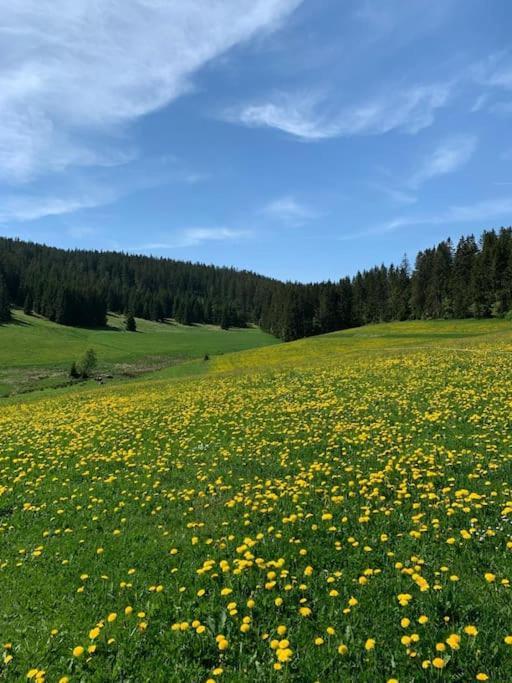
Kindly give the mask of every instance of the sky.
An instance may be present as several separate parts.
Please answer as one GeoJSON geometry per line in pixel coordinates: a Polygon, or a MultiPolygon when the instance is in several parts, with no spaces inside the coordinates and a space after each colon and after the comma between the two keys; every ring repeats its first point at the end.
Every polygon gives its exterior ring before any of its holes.
{"type": "Polygon", "coordinates": [[[0,15],[0,234],[62,247],[125,251],[248,269],[274,277],[305,282],[339,278],[381,263],[390,264],[444,239],[512,224],[512,2],[501,0],[169,0],[9,0],[0,15]]]}

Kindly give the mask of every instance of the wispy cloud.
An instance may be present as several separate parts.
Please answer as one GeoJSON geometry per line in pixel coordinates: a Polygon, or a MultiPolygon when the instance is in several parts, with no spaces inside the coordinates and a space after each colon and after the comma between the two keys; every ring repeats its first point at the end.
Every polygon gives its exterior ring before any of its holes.
{"type": "Polygon", "coordinates": [[[267,216],[289,225],[296,226],[300,226],[304,224],[308,221],[318,217],[319,214],[310,207],[300,202],[291,195],[285,195],[270,202],[260,211],[267,216]]]}
{"type": "Polygon", "coordinates": [[[380,192],[386,195],[393,201],[399,204],[412,204],[416,203],[417,199],[416,195],[410,192],[383,184],[379,182],[380,183],[370,183],[370,186],[380,192]]]}
{"type": "Polygon", "coordinates": [[[512,53],[508,50],[504,50],[491,55],[486,59],[473,66],[472,71],[474,78],[479,84],[490,87],[494,87],[512,91],[512,53]]]}
{"type": "Polygon", "coordinates": [[[450,97],[451,86],[448,82],[423,85],[416,85],[405,88],[392,88],[389,93],[365,101],[357,105],[344,106],[332,114],[332,106],[328,105],[323,97],[310,94],[292,94],[282,93],[263,103],[246,105],[226,111],[224,116],[226,120],[252,127],[265,127],[277,129],[303,140],[312,141],[344,136],[381,134],[396,130],[413,134],[433,124],[436,110],[444,106],[450,97]]]}
{"type": "MultiPolygon", "coordinates": [[[[105,0],[99,3],[92,0],[55,0],[41,4],[40,0],[17,0],[2,5],[0,66],[0,177],[5,181],[24,182],[46,171],[60,171],[70,166],[124,163],[134,152],[119,152],[113,143],[127,124],[148,113],[157,110],[191,89],[193,74],[207,62],[260,31],[274,29],[302,0],[243,0],[168,2],[160,0],[105,0]],[[103,151],[112,144],[115,150],[103,151]]],[[[129,146],[123,139],[123,148],[129,146]]]]}
{"type": "Polygon", "coordinates": [[[247,230],[241,230],[224,227],[214,227],[206,228],[196,227],[185,229],[174,234],[169,240],[157,242],[146,243],[132,249],[136,251],[146,251],[176,249],[197,246],[206,242],[214,242],[236,240],[244,239],[251,236],[251,232],[247,230]]]}
{"type": "Polygon", "coordinates": [[[471,112],[474,113],[481,111],[487,103],[489,99],[489,95],[487,92],[479,95],[475,101],[471,108],[471,112]]]}
{"type": "Polygon", "coordinates": [[[409,216],[398,217],[374,227],[355,233],[351,233],[338,237],[342,241],[358,239],[369,236],[390,233],[402,228],[423,225],[447,224],[448,229],[452,223],[463,223],[472,224],[476,222],[504,220],[507,225],[512,224],[512,197],[500,197],[480,201],[472,204],[462,205],[453,205],[444,211],[437,214],[409,216]]]}
{"type": "MultiPolygon", "coordinates": [[[[512,223],[512,197],[504,197],[485,200],[469,205],[456,205],[451,207],[446,214],[446,220],[457,222],[483,221],[504,218],[508,225],[512,223]]],[[[443,222],[444,217],[440,216],[436,222],[443,222]]]]}
{"type": "Polygon", "coordinates": [[[418,170],[413,175],[409,183],[411,187],[416,188],[423,183],[433,178],[451,173],[457,170],[464,165],[469,162],[476,148],[478,142],[476,136],[461,136],[459,135],[444,141],[437,147],[433,151],[423,162],[418,170]]]}
{"type": "Polygon", "coordinates": [[[93,208],[114,202],[119,198],[119,194],[112,190],[96,190],[91,192],[70,196],[59,197],[55,196],[25,195],[2,197],[0,201],[0,223],[35,221],[42,218],[53,216],[60,216],[73,213],[80,210],[93,208]]]}
{"type": "Polygon", "coordinates": [[[471,110],[473,112],[477,112],[483,109],[498,114],[510,114],[512,110],[512,103],[508,101],[496,101],[496,97],[500,97],[512,91],[512,52],[508,50],[503,50],[490,55],[485,59],[474,64],[469,70],[469,78],[484,89],[477,98],[471,110]]]}
{"type": "Polygon", "coordinates": [[[27,222],[53,216],[61,216],[99,207],[114,203],[126,195],[162,186],[174,185],[180,183],[199,182],[199,179],[189,180],[187,172],[173,168],[168,171],[151,162],[140,164],[138,170],[128,167],[117,169],[115,175],[103,172],[94,180],[76,177],[60,181],[58,193],[49,191],[27,192],[25,187],[11,188],[0,193],[0,225],[12,222],[27,222]]]}

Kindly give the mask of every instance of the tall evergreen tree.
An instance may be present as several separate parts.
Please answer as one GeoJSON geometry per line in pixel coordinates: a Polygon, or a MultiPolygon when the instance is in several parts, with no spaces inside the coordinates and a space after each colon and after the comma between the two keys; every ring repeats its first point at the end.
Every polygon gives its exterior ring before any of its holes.
{"type": "Polygon", "coordinates": [[[136,332],[137,328],[136,325],[136,321],[133,315],[134,314],[127,314],[125,320],[125,327],[126,331],[131,332],[136,332]]]}
{"type": "Polygon", "coordinates": [[[464,318],[470,316],[474,310],[475,295],[474,286],[475,282],[478,247],[472,234],[459,240],[453,259],[452,288],[453,314],[455,318],[464,318]]]}
{"type": "Polygon", "coordinates": [[[4,323],[10,321],[11,317],[11,309],[10,298],[3,274],[0,272],[0,323],[4,323]]]}
{"type": "Polygon", "coordinates": [[[30,315],[32,314],[33,306],[32,296],[28,293],[25,298],[23,306],[23,310],[26,315],[30,315]]]}

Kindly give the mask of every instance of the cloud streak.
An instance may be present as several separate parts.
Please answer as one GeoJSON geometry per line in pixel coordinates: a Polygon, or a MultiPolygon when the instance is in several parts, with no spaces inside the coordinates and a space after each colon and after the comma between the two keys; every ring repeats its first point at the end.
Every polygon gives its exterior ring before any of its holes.
{"type": "Polygon", "coordinates": [[[98,190],[77,195],[60,197],[54,196],[26,195],[2,197],[0,205],[0,223],[19,222],[29,222],[52,216],[60,216],[105,205],[114,202],[119,198],[120,194],[112,190],[98,190]]]}
{"type": "Polygon", "coordinates": [[[208,228],[200,227],[194,227],[185,229],[177,233],[175,237],[168,241],[147,243],[131,249],[137,251],[170,250],[198,246],[206,242],[219,242],[243,239],[250,237],[251,232],[247,230],[240,230],[223,227],[212,227],[208,228]]]}
{"type": "Polygon", "coordinates": [[[323,98],[316,95],[282,93],[263,103],[246,105],[225,111],[224,119],[250,127],[263,127],[277,129],[305,141],[317,141],[325,139],[358,135],[374,135],[397,131],[414,134],[433,123],[436,111],[446,105],[450,96],[452,86],[448,83],[436,83],[424,85],[417,85],[402,89],[394,88],[387,94],[367,100],[357,105],[346,106],[333,113],[326,113],[323,98]]]}
{"type": "Polygon", "coordinates": [[[472,204],[460,205],[453,205],[439,214],[398,217],[373,228],[363,231],[340,236],[340,241],[347,241],[375,235],[381,235],[393,232],[404,227],[413,227],[423,225],[429,225],[461,223],[470,223],[505,219],[507,225],[511,223],[512,209],[512,197],[499,197],[483,200],[472,204]]]}
{"type": "Polygon", "coordinates": [[[272,219],[274,219],[286,224],[298,227],[313,219],[317,218],[318,214],[309,207],[295,199],[292,195],[285,195],[270,202],[262,209],[261,213],[272,219]]]}
{"type": "Polygon", "coordinates": [[[485,60],[475,65],[472,70],[475,79],[480,85],[508,90],[512,90],[512,56],[510,52],[505,50],[491,55],[485,60]]]}
{"type": "Polygon", "coordinates": [[[436,177],[445,175],[454,172],[467,163],[472,157],[477,145],[477,138],[474,136],[456,136],[443,142],[425,159],[420,167],[410,180],[411,187],[416,188],[423,183],[436,177]]]}
{"type": "Polygon", "coordinates": [[[103,0],[17,0],[3,5],[0,32],[0,178],[11,182],[25,182],[47,171],[61,171],[71,166],[111,165],[125,162],[134,152],[103,151],[133,121],[168,104],[191,89],[193,75],[206,63],[262,30],[273,30],[302,0],[190,0],[183,2],[156,0],[103,0]]]}

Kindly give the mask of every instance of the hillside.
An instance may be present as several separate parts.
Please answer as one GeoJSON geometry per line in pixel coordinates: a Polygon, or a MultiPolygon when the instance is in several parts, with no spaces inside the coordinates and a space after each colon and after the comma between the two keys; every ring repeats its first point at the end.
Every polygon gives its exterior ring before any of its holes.
{"type": "Polygon", "coordinates": [[[413,265],[405,257],[399,265],[380,264],[349,277],[341,273],[337,282],[297,283],[283,282],[247,271],[124,253],[59,249],[17,240],[0,238],[0,322],[8,319],[12,302],[27,312],[32,311],[60,324],[78,326],[104,326],[108,310],[121,314],[129,313],[155,322],[171,317],[184,324],[199,323],[236,327],[251,322],[284,341],[288,341],[372,323],[412,320],[512,317],[512,228],[484,231],[478,240],[472,235],[461,237],[455,245],[449,238],[416,254],[413,265]]]}
{"type": "Polygon", "coordinates": [[[70,365],[82,355],[86,349],[92,348],[96,351],[99,363],[98,374],[111,374],[116,378],[128,377],[171,365],[178,365],[187,360],[255,347],[277,343],[276,339],[256,328],[221,330],[213,325],[200,325],[186,326],[170,321],[160,323],[137,319],[137,333],[123,331],[124,317],[112,314],[108,316],[107,327],[92,329],[58,325],[38,316],[28,316],[18,309],[14,314],[12,323],[0,326],[0,396],[30,390],[54,387],[68,382],[70,365]]]}
{"type": "Polygon", "coordinates": [[[0,614],[5,680],[22,680],[27,675],[51,680],[202,681],[371,681],[476,680],[507,681],[512,667],[511,584],[512,442],[510,424],[512,365],[512,324],[500,320],[374,325],[283,345],[218,356],[210,363],[186,363],[179,378],[169,369],[131,382],[9,401],[0,412],[0,579],[3,587],[0,614]]]}

